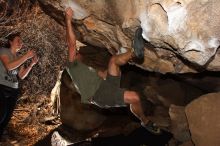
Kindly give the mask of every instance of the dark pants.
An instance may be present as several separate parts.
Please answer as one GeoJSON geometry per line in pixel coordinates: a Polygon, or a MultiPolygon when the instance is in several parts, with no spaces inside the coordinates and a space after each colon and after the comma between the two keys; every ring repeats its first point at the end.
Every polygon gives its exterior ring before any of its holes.
{"type": "Polygon", "coordinates": [[[102,108],[115,107],[119,107],[126,106],[125,102],[124,101],[124,95],[125,89],[120,88],[120,83],[121,77],[119,76],[113,76],[109,74],[108,73],[106,80],[103,80],[101,83],[99,88],[96,92],[92,100],[93,103],[101,107],[102,108]]]}
{"type": "Polygon", "coordinates": [[[0,85],[0,137],[1,137],[5,128],[10,120],[14,109],[16,104],[16,102],[20,92],[19,93],[19,89],[16,89],[12,88],[2,85],[0,85]]]}

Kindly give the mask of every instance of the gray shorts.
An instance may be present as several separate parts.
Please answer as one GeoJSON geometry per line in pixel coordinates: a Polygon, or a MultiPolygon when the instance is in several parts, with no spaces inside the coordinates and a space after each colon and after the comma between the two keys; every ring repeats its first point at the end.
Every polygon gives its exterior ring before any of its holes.
{"type": "Polygon", "coordinates": [[[108,74],[106,80],[103,80],[100,85],[99,89],[98,89],[93,97],[92,102],[93,103],[103,108],[113,107],[117,107],[126,106],[125,102],[124,101],[124,95],[125,89],[120,88],[120,83],[121,77],[119,76],[113,76],[108,74]]]}

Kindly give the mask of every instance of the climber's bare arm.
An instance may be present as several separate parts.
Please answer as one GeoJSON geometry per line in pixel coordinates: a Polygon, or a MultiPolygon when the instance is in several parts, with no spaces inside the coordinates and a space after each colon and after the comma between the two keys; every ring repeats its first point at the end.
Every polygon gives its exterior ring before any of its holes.
{"type": "Polygon", "coordinates": [[[73,11],[71,8],[67,8],[65,12],[66,24],[66,34],[67,40],[68,50],[69,62],[74,62],[72,61],[76,60],[76,39],[72,25],[73,11]]]}

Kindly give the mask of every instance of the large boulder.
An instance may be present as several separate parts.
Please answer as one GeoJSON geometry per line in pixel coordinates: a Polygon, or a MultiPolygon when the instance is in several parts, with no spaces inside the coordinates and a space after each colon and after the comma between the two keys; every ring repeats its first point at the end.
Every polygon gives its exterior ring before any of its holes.
{"type": "Polygon", "coordinates": [[[62,123],[70,129],[74,129],[86,133],[87,137],[89,136],[90,137],[95,135],[93,134],[97,134],[100,136],[112,136],[120,134],[128,134],[138,127],[141,127],[139,123],[135,122],[127,115],[125,111],[120,109],[121,108],[113,109],[101,109],[95,105],[85,104],[81,103],[80,95],[77,92],[67,71],[63,71],[61,79],[60,92],[60,109],[61,107],[60,115],[62,123]]]}
{"type": "Polygon", "coordinates": [[[80,96],[74,86],[72,82],[72,80],[67,72],[68,71],[64,71],[62,75],[61,81],[60,92],[61,112],[60,114],[62,123],[74,129],[81,130],[90,130],[94,129],[98,127],[103,123],[106,118],[106,117],[94,109],[97,109],[91,105],[83,105],[81,102],[80,96]]]}
{"type": "Polygon", "coordinates": [[[185,110],[188,122],[191,135],[193,141],[196,146],[219,146],[220,144],[220,137],[219,139],[220,133],[220,106],[219,108],[220,102],[220,94],[219,92],[217,93],[212,93],[204,95],[197,99],[193,101],[193,102],[186,106],[186,110],[185,110]]]}
{"type": "Polygon", "coordinates": [[[64,24],[64,16],[62,12],[64,11],[65,7],[70,6],[75,10],[74,23],[77,32],[78,39],[85,43],[108,48],[113,55],[121,46],[131,48],[135,29],[140,26],[144,29],[143,35],[146,41],[152,44],[151,47],[146,44],[145,51],[145,58],[143,62],[137,65],[147,70],[155,71],[163,73],[170,72],[175,73],[192,72],[196,72],[200,69],[215,70],[219,70],[219,54],[217,49],[219,46],[220,31],[219,22],[220,21],[219,12],[220,1],[212,0],[169,0],[165,1],[159,0],[141,0],[137,1],[117,0],[106,1],[94,0],[72,0],[68,1],[64,0],[38,0],[43,10],[61,24],[64,24]]]}

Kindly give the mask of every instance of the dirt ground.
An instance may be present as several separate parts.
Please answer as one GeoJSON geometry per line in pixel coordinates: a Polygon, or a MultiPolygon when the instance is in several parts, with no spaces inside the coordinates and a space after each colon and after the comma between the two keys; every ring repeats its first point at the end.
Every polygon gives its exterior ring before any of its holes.
{"type": "Polygon", "coordinates": [[[36,145],[36,143],[45,137],[61,124],[59,118],[55,118],[51,113],[52,113],[52,109],[49,103],[48,97],[41,97],[39,98],[45,99],[47,99],[42,102],[38,102],[36,103],[34,102],[30,103],[26,98],[26,100],[18,101],[17,107],[16,108],[13,114],[13,116],[4,134],[0,143],[0,146],[31,146],[36,145]]]}

